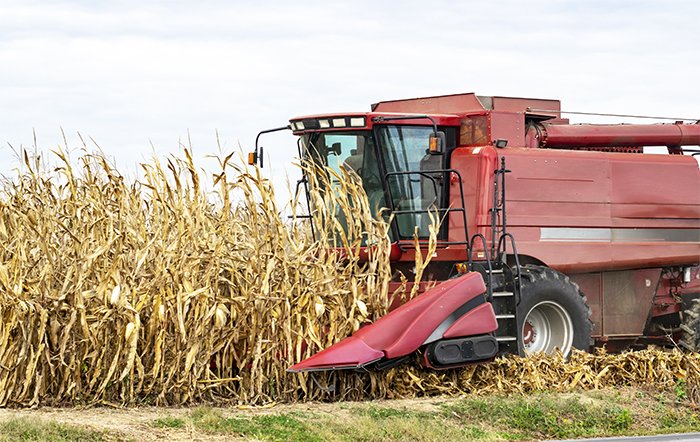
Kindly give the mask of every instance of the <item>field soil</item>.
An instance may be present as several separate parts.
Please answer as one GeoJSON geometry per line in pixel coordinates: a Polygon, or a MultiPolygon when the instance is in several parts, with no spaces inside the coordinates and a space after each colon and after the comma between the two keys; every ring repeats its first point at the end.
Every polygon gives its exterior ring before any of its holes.
{"type": "MultiPolygon", "coordinates": [[[[164,417],[180,419],[186,422],[195,408],[181,407],[87,408],[70,408],[0,409],[0,421],[18,418],[55,422],[72,427],[104,431],[106,440],[165,441],[205,441],[256,440],[257,438],[235,433],[213,434],[186,423],[182,429],[157,425],[158,421],[164,417]]],[[[390,409],[429,412],[437,411],[440,405],[456,401],[448,398],[424,398],[419,399],[384,400],[367,402],[335,403],[321,403],[275,404],[259,407],[224,407],[207,408],[207,411],[219,414],[224,418],[249,417],[272,414],[279,415],[292,413],[296,415],[311,414],[319,414],[346,421],[352,421],[352,411],[364,404],[390,409]]]]}
{"type": "Polygon", "coordinates": [[[30,440],[183,441],[263,440],[349,440],[412,440],[431,441],[470,440],[527,440],[700,431],[700,411],[696,405],[688,401],[681,390],[666,392],[628,388],[581,392],[479,397],[437,397],[420,399],[325,403],[276,404],[261,407],[129,408],[68,408],[0,409],[0,441],[22,438],[30,440]],[[46,422],[59,427],[58,432],[42,433],[30,427],[46,422]],[[17,422],[23,422],[18,430],[12,426],[17,422]]]}

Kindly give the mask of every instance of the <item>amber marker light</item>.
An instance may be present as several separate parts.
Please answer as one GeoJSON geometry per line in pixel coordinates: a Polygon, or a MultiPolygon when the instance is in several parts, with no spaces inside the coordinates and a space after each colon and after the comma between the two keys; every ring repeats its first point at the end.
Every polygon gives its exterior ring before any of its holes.
{"type": "Polygon", "coordinates": [[[440,153],[440,151],[439,138],[437,137],[431,136],[429,140],[429,149],[431,153],[440,153]]]}

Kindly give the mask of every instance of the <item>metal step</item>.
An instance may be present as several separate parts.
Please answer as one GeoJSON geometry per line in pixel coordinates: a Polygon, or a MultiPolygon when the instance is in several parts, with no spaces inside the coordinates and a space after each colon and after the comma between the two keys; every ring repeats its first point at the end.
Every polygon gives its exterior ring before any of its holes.
{"type": "Polygon", "coordinates": [[[500,319],[514,319],[515,317],[515,315],[511,314],[500,314],[502,315],[497,315],[495,316],[497,320],[500,319]]]}
{"type": "Polygon", "coordinates": [[[499,342],[509,342],[516,341],[517,339],[516,337],[508,336],[498,336],[494,338],[499,342]]]}
{"type": "Polygon", "coordinates": [[[514,296],[514,293],[512,292],[493,292],[492,295],[494,297],[510,297],[514,296]]]}
{"type": "MultiPolygon", "coordinates": [[[[503,273],[503,269],[493,269],[489,272],[492,274],[498,274],[503,273]]],[[[489,273],[488,267],[487,269],[486,267],[486,272],[489,273]]]]}

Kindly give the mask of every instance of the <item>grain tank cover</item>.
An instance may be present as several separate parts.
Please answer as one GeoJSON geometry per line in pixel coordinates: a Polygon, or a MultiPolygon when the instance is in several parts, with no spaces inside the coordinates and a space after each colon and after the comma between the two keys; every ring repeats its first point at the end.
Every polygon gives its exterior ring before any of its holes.
{"type": "Polygon", "coordinates": [[[560,118],[560,100],[507,97],[478,96],[473,93],[458,94],[386,101],[379,102],[372,105],[372,112],[418,113],[433,114],[456,114],[485,113],[489,111],[495,111],[517,113],[535,113],[546,118],[560,118]],[[529,111],[534,108],[534,112],[529,111]]]}

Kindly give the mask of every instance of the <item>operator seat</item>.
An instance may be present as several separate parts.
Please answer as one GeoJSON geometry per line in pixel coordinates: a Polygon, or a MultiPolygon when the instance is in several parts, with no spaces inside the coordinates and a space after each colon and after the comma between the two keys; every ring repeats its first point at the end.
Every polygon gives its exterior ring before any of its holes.
{"type": "MultiPolygon", "coordinates": [[[[407,177],[407,187],[411,187],[412,191],[411,198],[399,202],[397,206],[398,210],[410,210],[433,211],[441,206],[443,172],[428,173],[428,172],[437,171],[442,169],[442,155],[434,155],[426,152],[425,156],[421,159],[418,165],[421,175],[417,174],[407,177]],[[414,187],[412,182],[420,185],[414,187]]],[[[428,235],[431,220],[429,214],[425,212],[418,212],[420,213],[399,215],[397,219],[400,229],[404,235],[408,233],[412,234],[415,225],[419,228],[419,236],[424,237],[428,235]]],[[[438,212],[438,217],[444,214],[438,212]]]]}
{"type": "Polygon", "coordinates": [[[357,140],[357,145],[356,149],[351,149],[351,155],[345,160],[343,165],[346,170],[351,170],[360,175],[363,164],[364,150],[364,138],[358,137],[357,140]]]}
{"type": "MultiPolygon", "coordinates": [[[[364,167],[365,160],[364,156],[365,152],[365,138],[358,137],[356,149],[351,150],[351,155],[343,162],[343,168],[347,171],[352,170],[361,177],[373,214],[386,207],[384,200],[384,191],[381,185],[381,181],[378,172],[378,165],[367,165],[366,170],[364,167]]],[[[371,161],[375,158],[372,154],[368,160],[371,161]]]]}

